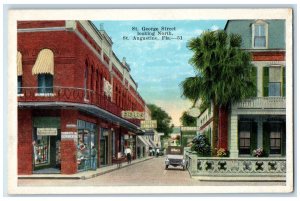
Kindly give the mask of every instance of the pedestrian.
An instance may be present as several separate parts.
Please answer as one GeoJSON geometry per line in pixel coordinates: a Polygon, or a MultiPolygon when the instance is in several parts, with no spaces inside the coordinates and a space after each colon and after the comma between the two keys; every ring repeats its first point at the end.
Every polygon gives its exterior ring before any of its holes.
{"type": "Polygon", "coordinates": [[[97,151],[95,147],[96,146],[92,146],[91,153],[91,168],[94,170],[98,169],[97,168],[97,151]]]}
{"type": "Polygon", "coordinates": [[[156,157],[160,156],[159,155],[159,148],[157,148],[156,151],[156,157]]]}
{"type": "Polygon", "coordinates": [[[125,150],[125,156],[126,154],[128,164],[131,164],[131,156],[132,152],[131,154],[131,149],[127,146],[125,150]]]}

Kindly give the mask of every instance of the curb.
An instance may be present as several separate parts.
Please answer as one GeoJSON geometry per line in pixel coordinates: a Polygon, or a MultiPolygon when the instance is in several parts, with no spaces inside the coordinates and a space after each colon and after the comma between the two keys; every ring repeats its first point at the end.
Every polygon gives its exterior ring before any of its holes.
{"type": "MultiPolygon", "coordinates": [[[[65,179],[76,180],[80,179],[84,180],[94,178],[101,175],[117,170],[137,164],[154,158],[155,157],[149,157],[151,158],[147,158],[143,160],[142,160],[129,164],[122,165],[122,166],[118,168],[118,167],[103,171],[104,172],[95,172],[94,174],[88,175],[78,176],[74,175],[74,176],[67,175],[63,175],[57,174],[57,176],[52,175],[46,176],[38,176],[38,174],[35,174],[33,177],[32,175],[26,176],[18,176],[18,179],[65,179]]],[[[101,171],[101,168],[98,169],[101,171]]]]}

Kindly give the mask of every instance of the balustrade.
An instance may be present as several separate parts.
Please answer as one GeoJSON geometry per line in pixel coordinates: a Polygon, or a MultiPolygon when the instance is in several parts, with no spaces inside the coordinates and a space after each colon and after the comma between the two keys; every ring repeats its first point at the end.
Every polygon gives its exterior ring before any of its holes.
{"type": "Polygon", "coordinates": [[[245,100],[237,103],[233,105],[233,108],[242,109],[256,109],[254,108],[263,109],[282,109],[286,108],[286,101],[285,97],[255,97],[257,98],[249,99],[245,100]]]}
{"type": "Polygon", "coordinates": [[[250,158],[233,158],[235,159],[228,158],[210,157],[212,158],[206,157],[198,157],[194,164],[192,158],[196,155],[189,153],[185,156],[188,163],[188,169],[192,176],[212,176],[216,177],[217,176],[222,177],[226,176],[243,177],[262,177],[260,178],[267,177],[286,177],[286,158],[262,158],[256,157],[250,158]]]}
{"type": "MultiPolygon", "coordinates": [[[[18,100],[20,102],[66,102],[83,104],[87,104],[94,105],[111,113],[117,116],[121,117],[121,113],[122,109],[117,105],[111,101],[111,98],[106,96],[104,93],[100,94],[88,89],[69,87],[63,87],[55,86],[52,88],[45,90],[44,94],[42,89],[37,87],[25,87],[21,88],[21,96],[19,93],[18,100]]],[[[139,120],[134,119],[128,120],[132,123],[139,125],[139,120]]]]}

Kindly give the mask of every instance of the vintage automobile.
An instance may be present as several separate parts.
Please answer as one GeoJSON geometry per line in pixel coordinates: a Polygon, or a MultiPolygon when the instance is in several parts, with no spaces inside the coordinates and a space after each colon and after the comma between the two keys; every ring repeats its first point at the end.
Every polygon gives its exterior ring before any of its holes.
{"type": "Polygon", "coordinates": [[[183,169],[184,171],[186,168],[186,162],[184,158],[184,151],[183,147],[177,146],[169,146],[167,149],[166,153],[165,164],[165,169],[169,169],[168,168],[170,165],[174,167],[181,166],[183,169]]]}

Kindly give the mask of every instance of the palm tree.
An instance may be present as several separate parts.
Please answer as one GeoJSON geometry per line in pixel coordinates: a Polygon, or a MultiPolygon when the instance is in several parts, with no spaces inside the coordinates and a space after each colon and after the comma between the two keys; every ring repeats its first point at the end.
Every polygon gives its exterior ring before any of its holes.
{"type": "Polygon", "coordinates": [[[194,54],[190,60],[190,63],[194,68],[196,75],[193,77],[186,78],[180,85],[182,90],[182,96],[192,100],[195,104],[197,100],[202,100],[202,107],[212,104],[213,106],[213,137],[213,148],[223,148],[227,149],[228,127],[228,114],[231,104],[256,95],[256,70],[251,63],[251,55],[247,52],[240,49],[242,41],[241,37],[236,34],[228,35],[224,30],[220,30],[216,31],[208,31],[204,32],[199,36],[190,40],[188,43],[188,48],[193,51],[194,54]],[[219,140],[217,142],[217,135],[219,140]]]}

